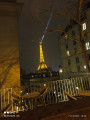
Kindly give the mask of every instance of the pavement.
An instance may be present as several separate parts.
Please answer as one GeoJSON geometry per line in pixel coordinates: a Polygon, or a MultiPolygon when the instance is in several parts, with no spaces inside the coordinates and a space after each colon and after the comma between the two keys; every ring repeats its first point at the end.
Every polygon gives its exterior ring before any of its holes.
{"type": "MultiPolygon", "coordinates": [[[[15,118],[7,118],[7,120],[90,120],[90,96],[86,97],[84,97],[78,100],[72,100],[64,102],[62,102],[55,104],[47,105],[46,107],[44,106],[35,108],[34,110],[30,110],[23,112],[19,113],[19,117],[15,118]]],[[[2,120],[6,119],[4,118],[2,118],[2,120]]]]}

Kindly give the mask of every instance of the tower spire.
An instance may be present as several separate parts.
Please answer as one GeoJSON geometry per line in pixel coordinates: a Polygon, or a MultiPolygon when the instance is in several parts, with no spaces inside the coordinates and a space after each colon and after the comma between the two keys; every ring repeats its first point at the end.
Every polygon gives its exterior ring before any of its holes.
{"type": "Polygon", "coordinates": [[[42,44],[40,42],[40,62],[44,62],[43,50],[42,49],[42,44]]]}
{"type": "Polygon", "coordinates": [[[47,65],[45,64],[43,52],[42,45],[41,41],[40,43],[40,47],[39,45],[40,49],[40,62],[38,67],[38,71],[42,71],[46,69],[47,69],[47,65]]]}

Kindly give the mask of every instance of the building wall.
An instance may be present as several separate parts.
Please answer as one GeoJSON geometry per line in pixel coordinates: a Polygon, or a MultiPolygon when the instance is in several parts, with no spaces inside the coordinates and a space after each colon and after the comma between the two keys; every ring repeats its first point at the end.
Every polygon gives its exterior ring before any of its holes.
{"type": "MultiPolygon", "coordinates": [[[[80,42],[76,42],[75,46],[74,44],[73,46],[73,40],[69,39],[72,38],[78,40],[79,40],[79,38],[78,25],[75,26],[70,30],[67,32],[68,36],[69,37],[64,37],[66,36],[65,34],[61,36],[60,37],[61,51],[62,55],[61,53],[62,57],[62,64],[63,62],[62,66],[63,72],[64,74],[68,72],[70,75],[70,72],[75,72],[73,73],[78,72],[78,73],[85,72],[86,72],[86,69],[84,67],[85,63],[84,60],[83,53],[80,42]],[[68,56],[66,55],[66,51],[69,51],[70,52],[70,56],[68,56]],[[79,59],[79,61],[80,62],[76,63],[76,57],[80,58],[79,59]],[[69,66],[68,64],[68,60],[70,60],[71,64],[69,66]],[[80,71],[78,71],[77,66],[80,66],[80,71]],[[72,31],[76,32],[75,33],[75,35],[72,34],[72,31]],[[68,46],[66,49],[66,44],[68,44],[68,46]]],[[[87,20],[86,18],[82,23],[82,24],[85,23],[86,23],[86,30],[82,31],[85,33],[89,31],[90,29],[90,10],[89,8],[86,12],[87,16],[87,20]]],[[[87,44],[88,40],[90,40],[90,32],[86,38],[85,36],[85,38],[87,44]]],[[[88,51],[87,49],[87,54],[90,54],[90,48],[88,51]]]]}
{"type": "MultiPolygon", "coordinates": [[[[8,3],[3,3],[5,2],[1,3],[0,1],[0,94],[2,90],[8,88],[13,88],[15,90],[16,87],[20,87],[20,71],[19,54],[19,47],[18,42],[17,25],[17,20],[19,16],[19,14],[18,14],[20,11],[22,7],[22,4],[8,3]]],[[[6,92],[2,93],[2,95],[0,95],[1,99],[3,99],[5,94],[7,94],[7,90],[6,92]]]]}
{"type": "Polygon", "coordinates": [[[0,2],[0,110],[4,108],[5,106],[6,108],[6,106],[5,102],[2,102],[2,107],[1,104],[1,100],[4,101],[4,99],[9,99],[8,98],[8,90],[11,88],[13,88],[13,91],[15,91],[19,93],[20,90],[17,88],[20,88],[20,71],[19,54],[19,48],[18,41],[17,24],[18,19],[22,6],[22,4],[11,3],[5,2],[7,3],[3,2],[4,3],[0,2]],[[6,89],[5,91],[3,90],[6,89]],[[5,97],[6,95],[6,98],[5,97]]]}

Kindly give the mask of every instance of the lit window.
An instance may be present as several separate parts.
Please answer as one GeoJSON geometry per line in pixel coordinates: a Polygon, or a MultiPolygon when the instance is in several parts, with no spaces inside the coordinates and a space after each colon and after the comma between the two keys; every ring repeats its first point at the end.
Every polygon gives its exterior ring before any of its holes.
{"type": "Polygon", "coordinates": [[[76,87],[77,90],[80,88],[76,87]]]}
{"type": "Polygon", "coordinates": [[[84,65],[84,69],[86,69],[86,65],[84,65]]]}
{"type": "Polygon", "coordinates": [[[88,41],[86,44],[86,50],[89,50],[90,48],[90,43],[88,41]]]}
{"type": "Polygon", "coordinates": [[[67,35],[65,35],[65,39],[67,39],[67,35]]]}
{"type": "Polygon", "coordinates": [[[6,114],[6,111],[4,111],[4,114],[6,114]]]}
{"type": "Polygon", "coordinates": [[[18,107],[16,107],[16,108],[18,112],[18,107]]]}
{"type": "Polygon", "coordinates": [[[70,56],[70,52],[68,51],[66,51],[67,56],[70,56]]]}
{"type": "Polygon", "coordinates": [[[82,26],[83,31],[86,30],[86,23],[83,23],[82,26]]]}
{"type": "Polygon", "coordinates": [[[50,73],[50,76],[52,76],[52,73],[50,73]]]}
{"type": "Polygon", "coordinates": [[[63,66],[59,65],[59,74],[63,72],[62,67],[63,66]]]}
{"type": "Polygon", "coordinates": [[[64,71],[61,69],[59,69],[59,73],[62,73],[64,71]]]}
{"type": "Polygon", "coordinates": [[[34,77],[32,74],[32,79],[34,77]]]}
{"type": "Polygon", "coordinates": [[[46,86],[46,84],[43,85],[46,86]]]}
{"type": "Polygon", "coordinates": [[[60,95],[57,96],[60,97],[60,95]]]}
{"type": "Polygon", "coordinates": [[[7,114],[9,114],[9,111],[7,111],[7,114]]]}

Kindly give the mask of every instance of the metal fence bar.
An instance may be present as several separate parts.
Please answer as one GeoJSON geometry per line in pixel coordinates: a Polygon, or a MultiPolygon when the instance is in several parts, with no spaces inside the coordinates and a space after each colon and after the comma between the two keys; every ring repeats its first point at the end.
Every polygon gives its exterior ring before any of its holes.
{"type": "MultiPolygon", "coordinates": [[[[69,100],[68,96],[65,93],[65,91],[75,96],[77,95],[79,90],[86,90],[90,88],[88,80],[88,77],[79,77],[75,78],[61,80],[51,81],[39,83],[37,84],[38,83],[33,83],[33,82],[29,84],[31,85],[22,87],[22,94],[24,91],[24,94],[32,92],[37,92],[35,91],[40,92],[43,88],[44,87],[48,87],[48,90],[46,95],[44,96],[46,97],[45,100],[48,101],[49,104],[54,103],[62,102],[65,101],[69,100]]],[[[3,105],[5,105],[4,107],[11,102],[13,102],[11,96],[10,97],[11,93],[12,95],[13,89],[9,88],[7,90],[7,97],[5,93],[6,93],[6,89],[4,89],[0,90],[1,92],[1,110],[3,107],[3,105]]],[[[33,108],[33,101],[29,101],[31,100],[27,101],[29,102],[29,106],[32,110],[33,108]]],[[[12,107],[12,112],[14,108],[13,109],[13,104],[12,107]]],[[[22,108],[23,110],[23,107],[22,108]]]]}
{"type": "Polygon", "coordinates": [[[8,105],[9,103],[9,89],[8,91],[8,105]]]}
{"type": "Polygon", "coordinates": [[[2,109],[2,89],[1,91],[1,111],[2,109]]]}
{"type": "Polygon", "coordinates": [[[5,88],[4,91],[4,108],[6,106],[5,103],[6,102],[5,99],[5,88]]]}

